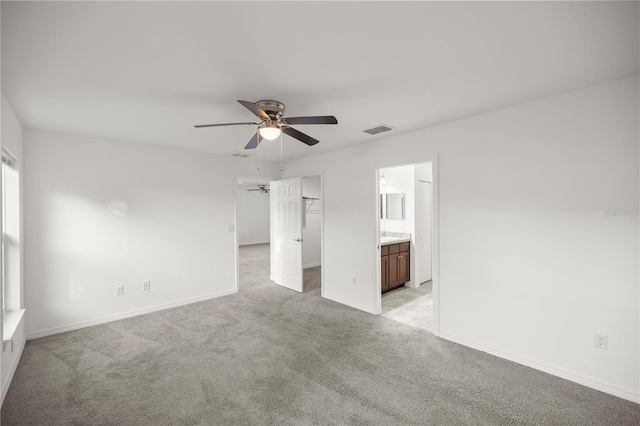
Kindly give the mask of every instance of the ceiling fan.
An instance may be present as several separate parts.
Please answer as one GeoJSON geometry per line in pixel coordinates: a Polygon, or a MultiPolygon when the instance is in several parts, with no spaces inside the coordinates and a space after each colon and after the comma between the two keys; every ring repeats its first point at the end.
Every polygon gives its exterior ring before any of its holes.
{"type": "Polygon", "coordinates": [[[262,185],[256,185],[259,187],[255,189],[248,189],[245,191],[249,192],[254,191],[258,191],[261,193],[269,193],[270,189],[265,186],[267,185],[262,185]]]}
{"type": "Polygon", "coordinates": [[[310,146],[317,144],[319,141],[291,127],[291,125],[320,124],[338,124],[337,119],[333,116],[283,117],[285,106],[282,102],[271,100],[262,100],[255,103],[241,100],[237,101],[262,120],[259,122],[250,122],[228,123],[195,125],[194,128],[214,127],[240,125],[258,125],[258,131],[244,148],[247,149],[252,149],[257,147],[261,140],[260,139],[274,140],[284,133],[310,146]]]}

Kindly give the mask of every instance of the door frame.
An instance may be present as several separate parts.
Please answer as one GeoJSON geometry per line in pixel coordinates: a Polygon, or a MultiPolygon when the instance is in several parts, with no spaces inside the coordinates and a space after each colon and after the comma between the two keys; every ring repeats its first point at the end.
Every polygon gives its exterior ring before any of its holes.
{"type": "Polygon", "coordinates": [[[435,336],[440,336],[440,293],[439,238],[439,170],[438,155],[436,152],[432,157],[408,163],[392,164],[382,165],[375,169],[375,178],[374,182],[375,188],[375,224],[373,237],[376,244],[374,244],[375,268],[376,285],[373,287],[375,292],[373,296],[374,304],[374,314],[381,314],[382,309],[381,280],[380,231],[380,174],[382,169],[406,166],[411,166],[419,164],[428,163],[432,163],[431,202],[432,215],[431,226],[432,250],[432,287],[433,309],[432,332],[435,336]]]}

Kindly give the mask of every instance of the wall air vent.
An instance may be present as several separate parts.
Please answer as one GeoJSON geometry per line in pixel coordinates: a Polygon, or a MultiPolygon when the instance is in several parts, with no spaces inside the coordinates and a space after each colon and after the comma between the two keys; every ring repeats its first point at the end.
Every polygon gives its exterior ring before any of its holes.
{"type": "Polygon", "coordinates": [[[389,131],[394,129],[394,128],[390,126],[385,124],[382,124],[372,128],[364,130],[365,133],[373,135],[389,131]]]}
{"type": "Polygon", "coordinates": [[[251,156],[250,154],[244,152],[236,151],[229,154],[228,155],[233,157],[242,158],[247,158],[251,156]]]}

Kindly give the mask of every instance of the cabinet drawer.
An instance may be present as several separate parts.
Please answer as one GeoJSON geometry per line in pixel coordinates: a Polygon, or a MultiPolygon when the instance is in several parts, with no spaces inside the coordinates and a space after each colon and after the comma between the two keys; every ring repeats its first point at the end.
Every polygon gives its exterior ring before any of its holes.
{"type": "Polygon", "coordinates": [[[387,246],[389,250],[389,254],[396,254],[400,252],[400,244],[391,244],[387,246]]]}
{"type": "Polygon", "coordinates": [[[409,250],[410,242],[406,242],[398,244],[399,248],[399,252],[408,252],[409,250]]]}
{"type": "Polygon", "coordinates": [[[389,246],[385,245],[381,247],[381,256],[387,256],[389,253],[388,247],[389,246]]]}

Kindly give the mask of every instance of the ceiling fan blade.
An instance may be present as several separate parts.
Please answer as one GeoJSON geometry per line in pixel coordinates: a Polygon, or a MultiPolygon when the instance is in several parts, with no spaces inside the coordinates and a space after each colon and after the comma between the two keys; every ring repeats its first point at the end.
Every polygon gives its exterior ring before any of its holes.
{"type": "Polygon", "coordinates": [[[258,136],[259,134],[260,133],[256,132],[251,139],[244,149],[253,149],[257,147],[261,140],[258,140],[258,136]]]}
{"type": "Polygon", "coordinates": [[[297,130],[290,127],[282,127],[282,131],[286,134],[310,146],[316,145],[319,141],[297,130]]]}
{"type": "Polygon", "coordinates": [[[307,116],[305,117],[294,117],[282,118],[286,123],[294,125],[305,124],[338,124],[336,117],[332,116],[307,116]]]}
{"type": "Polygon", "coordinates": [[[247,122],[240,122],[238,123],[225,123],[213,124],[195,125],[194,128],[217,127],[225,126],[246,125],[257,125],[261,123],[247,122]]]}
{"type": "Polygon", "coordinates": [[[255,191],[262,193],[269,193],[269,189],[268,189],[263,186],[259,186],[259,188],[253,189],[246,189],[247,192],[257,192],[255,191]]]}
{"type": "Polygon", "coordinates": [[[270,118],[258,105],[252,102],[245,101],[241,100],[237,100],[240,104],[244,106],[257,116],[262,119],[265,120],[269,120],[270,118]]]}

